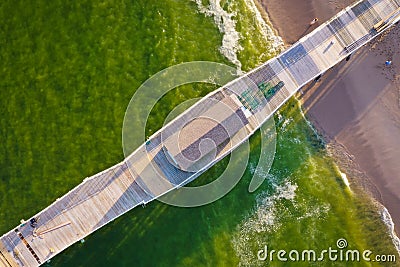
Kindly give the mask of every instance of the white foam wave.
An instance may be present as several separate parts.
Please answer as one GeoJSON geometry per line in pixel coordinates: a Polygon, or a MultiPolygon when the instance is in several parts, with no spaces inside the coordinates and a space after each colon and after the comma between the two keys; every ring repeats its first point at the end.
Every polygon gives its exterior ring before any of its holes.
{"type": "MultiPolygon", "coordinates": [[[[193,0],[197,5],[199,12],[208,16],[213,17],[216,24],[219,30],[223,35],[222,45],[219,50],[229,61],[236,65],[237,69],[241,74],[241,69],[242,65],[238,58],[238,54],[243,48],[240,43],[242,36],[236,29],[236,24],[235,17],[239,17],[237,12],[240,12],[240,10],[230,12],[222,8],[220,0],[209,0],[209,5],[207,6],[203,5],[202,0],[193,0]]],[[[269,56],[274,55],[281,51],[284,45],[282,38],[276,34],[270,25],[265,21],[253,0],[243,0],[250,13],[254,22],[254,26],[258,35],[264,38],[265,42],[268,46],[265,51],[269,56]]],[[[257,63],[263,63],[262,61],[257,63]]]]}
{"type": "Polygon", "coordinates": [[[249,245],[249,241],[256,241],[257,245],[262,246],[263,239],[257,239],[258,234],[264,232],[279,230],[280,223],[277,219],[277,208],[276,203],[279,201],[284,199],[294,201],[296,194],[297,185],[286,181],[283,185],[275,185],[276,192],[269,196],[265,191],[256,196],[256,203],[255,212],[250,217],[246,219],[238,226],[238,230],[232,241],[236,254],[238,255],[241,261],[241,265],[246,265],[244,266],[252,265],[254,260],[254,253],[249,245]],[[256,240],[252,240],[254,236],[256,240]]]}
{"type": "Polygon", "coordinates": [[[396,234],[394,226],[394,223],[390,214],[386,207],[383,207],[381,211],[381,216],[383,221],[386,225],[387,226],[393,243],[395,247],[399,254],[400,256],[400,240],[398,236],[396,234]]]}
{"type": "Polygon", "coordinates": [[[293,122],[293,118],[291,117],[286,119],[285,119],[282,124],[280,128],[280,131],[283,132],[281,133],[286,132],[287,128],[288,125],[293,122]]]}
{"type": "Polygon", "coordinates": [[[284,43],[281,37],[276,35],[270,25],[266,23],[266,22],[262,16],[255,3],[254,0],[245,0],[247,7],[251,10],[254,15],[256,25],[259,31],[268,43],[272,44],[271,45],[269,53],[273,53],[275,54],[281,50],[284,44],[284,43]]]}
{"type": "Polygon", "coordinates": [[[346,173],[342,172],[339,167],[340,166],[335,165],[334,167],[335,169],[341,177],[344,183],[350,190],[351,192],[350,183],[347,177],[346,173]]]}
{"type": "Polygon", "coordinates": [[[339,172],[343,181],[348,188],[350,189],[350,184],[348,178],[347,180],[347,175],[339,170],[339,172]]]}
{"type": "Polygon", "coordinates": [[[220,4],[220,0],[210,0],[207,7],[203,5],[201,0],[192,0],[197,4],[199,12],[204,14],[207,16],[213,17],[216,24],[219,30],[223,35],[222,45],[220,49],[221,54],[223,55],[230,61],[237,66],[238,70],[240,70],[242,65],[238,58],[237,53],[244,48],[239,44],[240,38],[240,33],[236,31],[236,21],[232,18],[237,14],[227,12],[222,8],[220,4]]]}
{"type": "Polygon", "coordinates": [[[324,217],[330,210],[330,205],[326,204],[324,205],[318,206],[317,208],[313,209],[311,209],[302,215],[303,216],[297,217],[297,219],[298,221],[309,218],[324,218],[324,217]]]}
{"type": "Polygon", "coordinates": [[[303,142],[297,137],[295,137],[290,140],[295,144],[300,144],[303,142]]]}

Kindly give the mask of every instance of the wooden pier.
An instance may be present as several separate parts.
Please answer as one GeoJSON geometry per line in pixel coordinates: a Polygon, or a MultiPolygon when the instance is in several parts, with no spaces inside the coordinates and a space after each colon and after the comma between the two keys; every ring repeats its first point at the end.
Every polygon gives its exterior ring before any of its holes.
{"type": "Polygon", "coordinates": [[[68,247],[84,238],[101,227],[137,206],[145,204],[174,189],[187,184],[224,157],[247,139],[281,106],[300,88],[329,69],[400,20],[400,0],[365,0],[348,7],[301,39],[289,49],[252,71],[209,94],[160,130],[122,162],[85,180],[45,209],[0,237],[0,266],[38,266],[44,263],[68,247]]]}

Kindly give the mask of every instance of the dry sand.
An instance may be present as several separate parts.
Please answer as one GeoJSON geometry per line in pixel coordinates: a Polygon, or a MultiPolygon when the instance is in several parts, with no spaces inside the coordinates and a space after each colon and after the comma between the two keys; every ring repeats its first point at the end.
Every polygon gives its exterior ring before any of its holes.
{"type": "Polygon", "coordinates": [[[294,43],[303,36],[311,31],[322,22],[326,21],[337,13],[342,9],[351,4],[355,0],[257,0],[267,12],[270,19],[274,27],[287,45],[290,45],[294,43]],[[318,22],[311,27],[309,24],[314,18],[318,18],[318,22]]]}
{"type": "MultiPolygon", "coordinates": [[[[395,226],[396,232],[400,233],[400,131],[400,26],[398,25],[382,38],[364,47],[351,58],[349,62],[343,61],[337,66],[327,72],[319,82],[307,85],[301,90],[305,93],[301,97],[307,115],[318,129],[325,135],[329,142],[342,145],[350,155],[349,157],[363,173],[366,184],[373,184],[370,190],[376,199],[386,206],[392,216],[395,226]],[[393,66],[385,67],[384,62],[390,58],[393,66]]],[[[319,23],[324,22],[353,1],[347,0],[328,1],[324,0],[259,0],[268,13],[272,23],[287,45],[292,44],[302,36],[312,30],[314,26],[309,28],[309,22],[315,17],[319,18],[319,23]]]]}

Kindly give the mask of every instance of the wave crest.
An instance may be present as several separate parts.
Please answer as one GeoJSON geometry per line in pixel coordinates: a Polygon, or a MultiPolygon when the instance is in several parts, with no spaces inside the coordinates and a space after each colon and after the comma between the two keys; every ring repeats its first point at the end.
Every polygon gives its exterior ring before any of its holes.
{"type": "Polygon", "coordinates": [[[396,234],[394,226],[394,223],[390,214],[386,207],[383,207],[381,213],[382,219],[388,228],[392,241],[396,249],[400,256],[400,240],[398,236],[396,234]]]}
{"type": "Polygon", "coordinates": [[[208,16],[213,17],[216,24],[219,30],[223,35],[222,45],[220,48],[220,52],[240,70],[241,70],[242,65],[237,56],[237,53],[244,49],[239,43],[241,37],[239,32],[236,31],[236,21],[232,18],[237,14],[227,12],[222,8],[220,4],[220,0],[210,0],[208,7],[204,6],[201,0],[192,0],[197,4],[199,12],[208,16]]]}
{"type": "Polygon", "coordinates": [[[249,245],[249,241],[256,241],[256,245],[262,247],[264,241],[261,234],[259,233],[271,231],[275,231],[279,228],[280,224],[278,220],[279,216],[277,213],[277,202],[283,199],[293,201],[296,195],[295,190],[296,192],[298,186],[287,181],[282,185],[275,185],[276,192],[272,195],[268,195],[267,192],[263,192],[256,196],[256,201],[255,212],[246,219],[238,226],[238,230],[235,234],[232,241],[235,252],[239,256],[241,265],[254,265],[254,261],[256,258],[252,249],[249,245]]]}

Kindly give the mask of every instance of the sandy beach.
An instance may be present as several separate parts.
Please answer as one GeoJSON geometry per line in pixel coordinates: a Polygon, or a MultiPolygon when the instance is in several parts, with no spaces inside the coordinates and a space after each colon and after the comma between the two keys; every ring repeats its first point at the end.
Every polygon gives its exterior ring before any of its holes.
{"type": "MultiPolygon", "coordinates": [[[[311,83],[302,89],[303,94],[299,95],[308,118],[325,137],[328,143],[334,146],[343,148],[348,159],[352,164],[352,168],[357,168],[359,183],[389,210],[395,225],[396,232],[400,234],[400,211],[398,207],[400,200],[400,165],[398,164],[400,156],[400,75],[400,27],[396,26],[388,33],[364,47],[351,57],[349,62],[344,61],[323,75],[320,81],[311,83]],[[386,60],[392,60],[392,65],[387,68],[384,64],[386,60]]],[[[291,0],[287,1],[271,0],[259,0],[267,12],[273,25],[283,39],[286,45],[290,45],[312,30],[308,23],[315,17],[319,19],[318,23],[324,22],[353,1],[345,0],[326,1],[322,0],[291,0]]]]}
{"type": "Polygon", "coordinates": [[[294,43],[303,36],[311,31],[322,22],[326,21],[342,9],[351,4],[354,0],[289,0],[279,1],[281,0],[258,0],[259,2],[266,11],[272,24],[284,41],[286,45],[290,45],[294,43]],[[318,18],[318,22],[311,27],[309,27],[309,23],[315,18],[318,18]]]}

